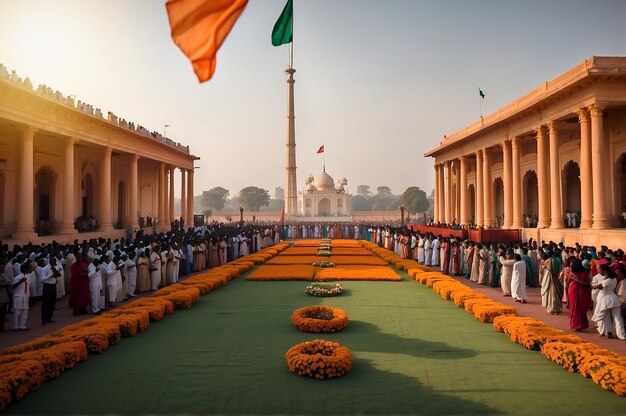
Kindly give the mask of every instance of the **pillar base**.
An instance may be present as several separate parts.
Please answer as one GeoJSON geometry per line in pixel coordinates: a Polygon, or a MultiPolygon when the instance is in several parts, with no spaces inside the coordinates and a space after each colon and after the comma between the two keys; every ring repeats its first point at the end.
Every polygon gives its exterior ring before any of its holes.
{"type": "Polygon", "coordinates": [[[549,228],[552,229],[564,229],[565,227],[564,225],[560,224],[551,224],[549,228]]]}
{"type": "Polygon", "coordinates": [[[589,220],[590,221],[582,221],[579,228],[582,229],[591,229],[592,227],[593,221],[589,220]]]}
{"type": "Polygon", "coordinates": [[[38,234],[33,231],[17,231],[14,233],[12,233],[11,238],[17,240],[32,241],[30,242],[35,241],[39,238],[38,234]]]}
{"type": "Polygon", "coordinates": [[[602,229],[613,228],[612,223],[610,219],[594,219],[592,228],[595,229],[602,229]]]}
{"type": "Polygon", "coordinates": [[[61,226],[58,232],[58,234],[68,235],[73,234],[77,234],[77,230],[72,226],[74,225],[71,225],[67,226],[61,226]]]}
{"type": "Polygon", "coordinates": [[[98,230],[98,231],[102,232],[106,232],[113,231],[113,225],[111,224],[101,224],[98,230]]]}
{"type": "Polygon", "coordinates": [[[510,227],[513,229],[521,229],[525,228],[525,225],[521,223],[515,223],[510,227]]]}

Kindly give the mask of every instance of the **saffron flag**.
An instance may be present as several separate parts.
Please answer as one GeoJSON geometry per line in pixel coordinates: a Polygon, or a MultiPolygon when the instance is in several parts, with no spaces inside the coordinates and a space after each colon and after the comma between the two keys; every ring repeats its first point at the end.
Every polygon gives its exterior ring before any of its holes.
{"type": "Polygon", "coordinates": [[[292,0],[288,0],[281,14],[275,24],[272,33],[272,45],[275,46],[291,43],[293,39],[293,5],[292,0]]]}
{"type": "Polygon", "coordinates": [[[485,95],[483,91],[479,88],[479,94],[482,99],[486,98],[485,97],[485,95]]]}
{"type": "Polygon", "coordinates": [[[187,57],[191,61],[194,71],[200,82],[204,82],[212,78],[216,67],[216,53],[228,35],[233,26],[244,9],[248,0],[167,0],[166,7],[171,29],[171,36],[174,42],[187,57]]]}
{"type": "Polygon", "coordinates": [[[324,153],[324,145],[322,145],[317,151],[318,155],[320,153],[324,153]]]}
{"type": "Polygon", "coordinates": [[[281,210],[281,214],[279,222],[282,224],[284,224],[284,210],[285,209],[281,210]]]}

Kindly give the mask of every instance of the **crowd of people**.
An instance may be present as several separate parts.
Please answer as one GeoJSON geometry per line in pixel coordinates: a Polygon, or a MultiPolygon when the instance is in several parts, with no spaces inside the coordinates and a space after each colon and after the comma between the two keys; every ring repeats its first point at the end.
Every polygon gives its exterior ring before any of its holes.
{"type": "Polygon", "coordinates": [[[221,265],[274,244],[281,239],[282,227],[269,225],[229,226],[215,223],[184,230],[180,227],[166,233],[145,234],[141,230],[128,238],[110,239],[75,240],[72,244],[32,244],[10,247],[0,243],[0,333],[3,329],[8,312],[12,314],[11,328],[15,331],[28,330],[28,311],[37,302],[41,302],[41,325],[53,322],[56,301],[66,299],[75,314],[97,314],[141,293],[155,291],[159,288],[178,282],[181,276],[221,265]]]}
{"type": "Polygon", "coordinates": [[[569,310],[571,329],[577,331],[589,328],[587,312],[593,310],[592,320],[601,336],[626,338],[623,321],[626,299],[626,257],[623,251],[583,246],[565,247],[563,243],[529,241],[525,243],[476,242],[456,237],[416,232],[407,226],[355,223],[315,223],[231,224],[215,223],[185,229],[180,221],[170,232],[146,234],[141,230],[118,240],[96,239],[68,244],[53,243],[44,245],[9,246],[0,244],[0,331],[4,330],[6,313],[13,313],[12,330],[28,330],[28,311],[35,302],[41,302],[41,324],[52,323],[56,302],[66,298],[75,315],[86,313],[97,314],[139,294],[178,282],[181,276],[218,266],[272,245],[283,239],[318,238],[338,238],[363,239],[396,252],[400,257],[413,259],[426,266],[439,267],[443,273],[466,278],[477,284],[501,288],[504,296],[511,296],[516,302],[528,303],[526,287],[540,287],[542,303],[548,314],[561,314],[566,306],[569,310]]]}
{"type": "Polygon", "coordinates": [[[531,239],[526,243],[507,244],[495,242],[478,242],[428,233],[415,232],[406,227],[370,227],[363,238],[395,252],[403,258],[411,258],[427,266],[440,267],[444,274],[462,276],[478,284],[501,288],[504,296],[511,296],[516,302],[527,303],[526,287],[541,287],[542,304],[548,313],[556,315],[562,313],[565,305],[569,310],[571,330],[580,331],[589,327],[588,311],[593,310],[592,320],[601,336],[626,338],[624,327],[626,296],[626,285],[623,281],[626,274],[626,257],[622,249],[612,250],[602,245],[599,250],[592,246],[566,247],[563,243],[547,242],[539,244],[531,239]]]}

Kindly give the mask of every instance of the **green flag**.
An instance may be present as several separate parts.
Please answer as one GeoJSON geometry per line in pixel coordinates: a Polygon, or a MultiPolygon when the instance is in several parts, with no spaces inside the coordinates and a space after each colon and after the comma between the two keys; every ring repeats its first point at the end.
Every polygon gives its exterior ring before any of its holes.
{"type": "Polygon", "coordinates": [[[276,22],[273,29],[272,34],[272,46],[278,46],[284,44],[291,43],[293,39],[293,7],[292,0],[288,0],[280,16],[276,22]]]}

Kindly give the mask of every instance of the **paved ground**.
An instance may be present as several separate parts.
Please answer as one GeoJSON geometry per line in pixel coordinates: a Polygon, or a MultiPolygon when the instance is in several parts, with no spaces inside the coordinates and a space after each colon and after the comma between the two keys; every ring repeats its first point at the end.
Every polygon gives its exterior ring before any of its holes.
{"type": "MultiPolygon", "coordinates": [[[[28,325],[29,331],[12,332],[12,315],[8,315],[8,319],[5,323],[5,332],[0,334],[0,349],[28,341],[59,329],[65,326],[92,317],[88,315],[73,316],[72,310],[67,306],[67,297],[57,301],[57,308],[53,318],[57,323],[41,325],[40,315],[41,305],[40,300],[29,312],[28,325]]],[[[500,289],[476,284],[463,277],[455,277],[455,279],[479,292],[486,294],[493,299],[516,307],[519,315],[530,316],[543,321],[556,328],[574,333],[569,327],[569,317],[566,308],[562,314],[557,316],[548,314],[541,305],[540,288],[527,288],[528,304],[522,304],[514,302],[511,297],[504,297],[500,289]]],[[[596,330],[590,327],[586,331],[575,333],[583,338],[610,350],[626,355],[626,342],[618,339],[609,339],[599,336],[596,330]]],[[[139,296],[149,296],[149,294],[139,296]]]]}

